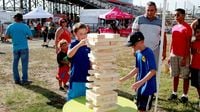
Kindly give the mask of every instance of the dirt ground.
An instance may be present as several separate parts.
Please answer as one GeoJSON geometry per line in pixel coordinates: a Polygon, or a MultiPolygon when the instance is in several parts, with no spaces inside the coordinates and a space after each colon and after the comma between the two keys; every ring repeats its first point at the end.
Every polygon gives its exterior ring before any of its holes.
{"type": "MultiPolygon", "coordinates": [[[[57,66],[55,50],[52,46],[53,46],[54,42],[52,41],[49,43],[50,47],[46,48],[41,46],[42,42],[42,39],[37,39],[37,38],[33,40],[30,40],[29,42],[29,46],[30,50],[29,57],[29,80],[33,81],[32,85],[33,84],[35,85],[40,84],[42,85],[50,91],[54,92],[59,95],[64,99],[65,93],[61,91],[58,90],[58,83],[55,77],[55,76],[57,72],[57,66]]],[[[12,44],[10,43],[0,43],[0,98],[0,112],[9,112],[9,110],[4,104],[2,100],[1,102],[2,97],[5,97],[5,92],[2,92],[6,90],[4,89],[12,90],[13,87],[15,87],[12,76],[12,44]]],[[[21,61],[19,61],[19,72],[21,75],[21,61]]]]}

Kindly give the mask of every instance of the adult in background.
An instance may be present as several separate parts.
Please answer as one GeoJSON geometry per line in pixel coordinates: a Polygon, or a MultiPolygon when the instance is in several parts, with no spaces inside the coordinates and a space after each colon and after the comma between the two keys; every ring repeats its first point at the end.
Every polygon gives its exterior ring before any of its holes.
{"type": "Polygon", "coordinates": [[[48,25],[47,23],[48,27],[48,31],[47,38],[48,36],[47,46],[48,48],[49,42],[53,39],[54,41],[55,37],[56,25],[53,21],[53,19],[51,16],[49,19],[48,25]]]}
{"type": "Polygon", "coordinates": [[[191,23],[191,26],[194,31],[198,25],[199,27],[200,23],[200,18],[199,18],[195,20],[191,23]]]}
{"type": "Polygon", "coordinates": [[[172,36],[170,48],[170,59],[171,75],[173,76],[172,87],[173,90],[172,93],[168,99],[169,100],[173,100],[177,99],[177,93],[179,82],[179,78],[182,78],[183,80],[183,94],[180,100],[181,100],[182,103],[187,103],[188,101],[188,95],[187,97],[189,86],[189,74],[190,56],[190,47],[192,35],[192,29],[189,24],[185,22],[185,10],[180,8],[179,8],[174,11],[176,11],[175,15],[175,19],[177,23],[176,25],[172,27],[172,36]],[[182,44],[179,44],[180,43],[182,44]]]}
{"type": "MultiPolygon", "coordinates": [[[[146,46],[153,50],[155,56],[157,67],[158,65],[159,55],[160,47],[161,35],[162,23],[161,19],[160,19],[156,16],[157,8],[156,4],[154,2],[150,1],[151,2],[148,2],[146,6],[146,10],[145,14],[137,17],[136,18],[132,26],[133,33],[134,32],[138,31],[142,32],[145,38],[144,42],[146,46]]],[[[163,55],[163,61],[166,57],[166,48],[167,42],[166,35],[164,35],[163,50],[162,57],[163,55]]]]}
{"type": "Polygon", "coordinates": [[[67,24],[67,20],[62,18],[59,20],[59,23],[60,27],[56,30],[55,37],[55,41],[56,53],[60,52],[59,51],[58,44],[59,41],[63,39],[67,41],[68,44],[72,43],[71,42],[71,36],[72,36],[70,32],[68,31],[67,24]]]}
{"type": "Polygon", "coordinates": [[[32,39],[32,34],[30,29],[29,26],[23,23],[22,24],[23,18],[22,14],[18,13],[14,16],[14,20],[15,22],[9,25],[6,30],[5,35],[6,38],[10,38],[12,39],[13,49],[13,77],[16,85],[17,84],[29,84],[28,77],[28,70],[29,54],[28,39],[32,39]],[[19,74],[18,67],[19,61],[21,58],[22,68],[22,75],[23,73],[22,79],[22,83],[19,74]]]}

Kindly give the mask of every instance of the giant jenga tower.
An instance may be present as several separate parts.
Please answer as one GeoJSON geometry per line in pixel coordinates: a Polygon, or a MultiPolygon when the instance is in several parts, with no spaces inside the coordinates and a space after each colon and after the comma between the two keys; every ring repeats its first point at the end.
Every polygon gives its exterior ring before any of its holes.
{"type": "Polygon", "coordinates": [[[89,55],[90,60],[92,64],[92,70],[89,71],[90,76],[87,77],[87,80],[90,82],[86,84],[87,88],[86,95],[86,101],[87,99],[86,105],[88,108],[92,108],[95,112],[106,112],[112,110],[117,109],[117,104],[116,106],[117,100],[117,93],[113,90],[117,88],[118,83],[119,79],[119,75],[116,70],[117,66],[113,63],[116,61],[115,49],[121,46],[122,40],[119,36],[119,34],[88,34],[88,44],[91,49],[91,53],[89,55]]]}

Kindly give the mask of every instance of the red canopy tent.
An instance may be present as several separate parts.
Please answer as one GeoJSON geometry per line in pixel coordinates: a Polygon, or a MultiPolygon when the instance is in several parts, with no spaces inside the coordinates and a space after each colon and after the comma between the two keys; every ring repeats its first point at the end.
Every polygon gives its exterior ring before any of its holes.
{"type": "Polygon", "coordinates": [[[108,20],[123,19],[132,19],[133,17],[133,15],[127,13],[120,10],[120,9],[116,7],[114,8],[110,11],[104,14],[99,16],[99,18],[105,19],[108,20]]]}
{"type": "Polygon", "coordinates": [[[132,31],[130,26],[131,26],[133,18],[134,18],[134,16],[125,12],[122,11],[118,8],[116,7],[114,8],[110,11],[104,14],[99,16],[99,25],[98,32],[101,33],[116,33],[116,32],[120,34],[121,36],[125,36],[125,37],[129,35],[131,32],[132,31]],[[103,25],[101,20],[104,20],[103,25]],[[118,22],[116,26],[116,21],[118,22]],[[114,22],[115,24],[112,23],[114,22]]]}

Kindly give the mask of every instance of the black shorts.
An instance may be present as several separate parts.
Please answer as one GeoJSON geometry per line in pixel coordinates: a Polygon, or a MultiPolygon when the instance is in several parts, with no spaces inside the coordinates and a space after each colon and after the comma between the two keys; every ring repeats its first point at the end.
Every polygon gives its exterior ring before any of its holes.
{"type": "Polygon", "coordinates": [[[190,68],[191,70],[191,85],[197,88],[200,88],[200,69],[190,68]]]}
{"type": "Polygon", "coordinates": [[[152,105],[152,103],[154,95],[145,96],[137,94],[137,100],[136,105],[137,103],[138,110],[145,111],[147,111],[151,109],[152,105]]]}
{"type": "Polygon", "coordinates": [[[53,39],[53,41],[55,37],[55,33],[48,33],[48,38],[49,40],[53,39]]]}

